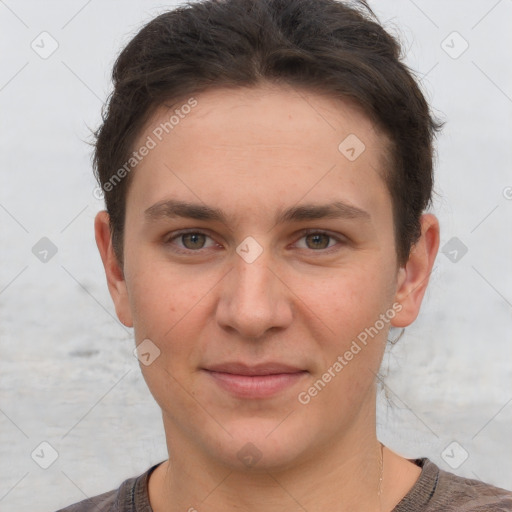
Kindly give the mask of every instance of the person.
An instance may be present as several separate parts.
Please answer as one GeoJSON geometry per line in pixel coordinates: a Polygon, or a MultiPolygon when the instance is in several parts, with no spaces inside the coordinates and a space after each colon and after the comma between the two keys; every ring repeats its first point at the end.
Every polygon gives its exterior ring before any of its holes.
{"type": "Polygon", "coordinates": [[[123,324],[134,329],[136,349],[144,379],[162,412],[169,458],[121,484],[119,488],[62,509],[67,512],[88,511],[220,512],[235,511],[475,511],[512,510],[512,493],[480,481],[463,478],[442,470],[427,458],[408,460],[379,442],[376,433],[376,379],[391,328],[401,330],[416,320],[439,247],[439,221],[428,209],[432,205],[434,138],[440,127],[411,72],[401,60],[401,46],[382,26],[364,0],[354,5],[334,0],[201,0],[161,14],[144,26],[121,52],[113,69],[114,88],[96,135],[94,169],[107,206],[95,218],[95,235],[117,316],[123,324]]]}

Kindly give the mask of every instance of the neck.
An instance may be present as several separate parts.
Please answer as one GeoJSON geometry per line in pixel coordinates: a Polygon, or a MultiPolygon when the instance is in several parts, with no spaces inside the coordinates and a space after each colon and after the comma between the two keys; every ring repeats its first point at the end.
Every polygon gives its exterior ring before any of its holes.
{"type": "Polygon", "coordinates": [[[187,511],[216,512],[276,510],[290,512],[302,509],[312,512],[331,510],[338,512],[371,511],[381,511],[382,489],[382,470],[383,466],[381,446],[375,435],[375,421],[367,417],[342,436],[337,436],[311,454],[298,458],[286,467],[259,468],[255,467],[241,471],[214,461],[197,449],[197,444],[176,430],[166,429],[170,458],[155,471],[150,480],[149,490],[151,505],[155,512],[179,512],[187,511]]]}

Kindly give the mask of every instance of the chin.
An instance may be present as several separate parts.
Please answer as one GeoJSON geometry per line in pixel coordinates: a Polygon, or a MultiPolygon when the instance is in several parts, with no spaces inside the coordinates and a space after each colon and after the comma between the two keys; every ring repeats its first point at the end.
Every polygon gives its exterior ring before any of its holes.
{"type": "Polygon", "coordinates": [[[241,419],[224,427],[229,433],[223,431],[222,439],[216,439],[204,440],[210,447],[210,454],[227,466],[236,471],[248,470],[253,472],[280,471],[296,465],[298,459],[305,457],[313,447],[310,443],[316,436],[309,436],[302,425],[298,425],[291,420],[285,419],[287,413],[283,413],[281,417],[269,419],[241,419]]]}

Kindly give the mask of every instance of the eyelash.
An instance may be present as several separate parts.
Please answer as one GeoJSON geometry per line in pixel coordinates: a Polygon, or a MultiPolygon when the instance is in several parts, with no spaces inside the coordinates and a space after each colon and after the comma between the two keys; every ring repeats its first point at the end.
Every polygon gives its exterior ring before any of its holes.
{"type": "MultiPolygon", "coordinates": [[[[330,253],[340,249],[339,244],[343,245],[347,243],[347,241],[341,237],[333,235],[330,232],[311,228],[301,230],[299,240],[309,235],[315,234],[324,235],[337,242],[339,242],[333,246],[322,249],[314,250],[316,249],[300,248],[303,250],[308,250],[309,252],[323,254],[330,254],[330,253]]],[[[178,239],[182,236],[188,234],[198,234],[203,235],[213,240],[211,236],[206,232],[199,230],[189,229],[191,230],[184,230],[174,233],[172,237],[165,239],[165,245],[171,245],[174,240],[178,239]]],[[[205,248],[194,250],[190,249],[174,248],[174,251],[180,254],[185,254],[189,255],[195,253],[201,253],[205,248]]]]}

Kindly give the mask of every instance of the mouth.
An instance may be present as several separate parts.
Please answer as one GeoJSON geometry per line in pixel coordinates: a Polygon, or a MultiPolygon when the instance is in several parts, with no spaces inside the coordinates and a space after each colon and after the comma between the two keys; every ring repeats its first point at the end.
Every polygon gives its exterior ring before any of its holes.
{"type": "Polygon", "coordinates": [[[304,378],[309,372],[303,369],[279,363],[269,363],[251,366],[240,363],[227,363],[219,365],[211,366],[203,369],[217,386],[235,396],[241,398],[252,398],[254,399],[271,397],[286,389],[291,387],[304,378]]]}

